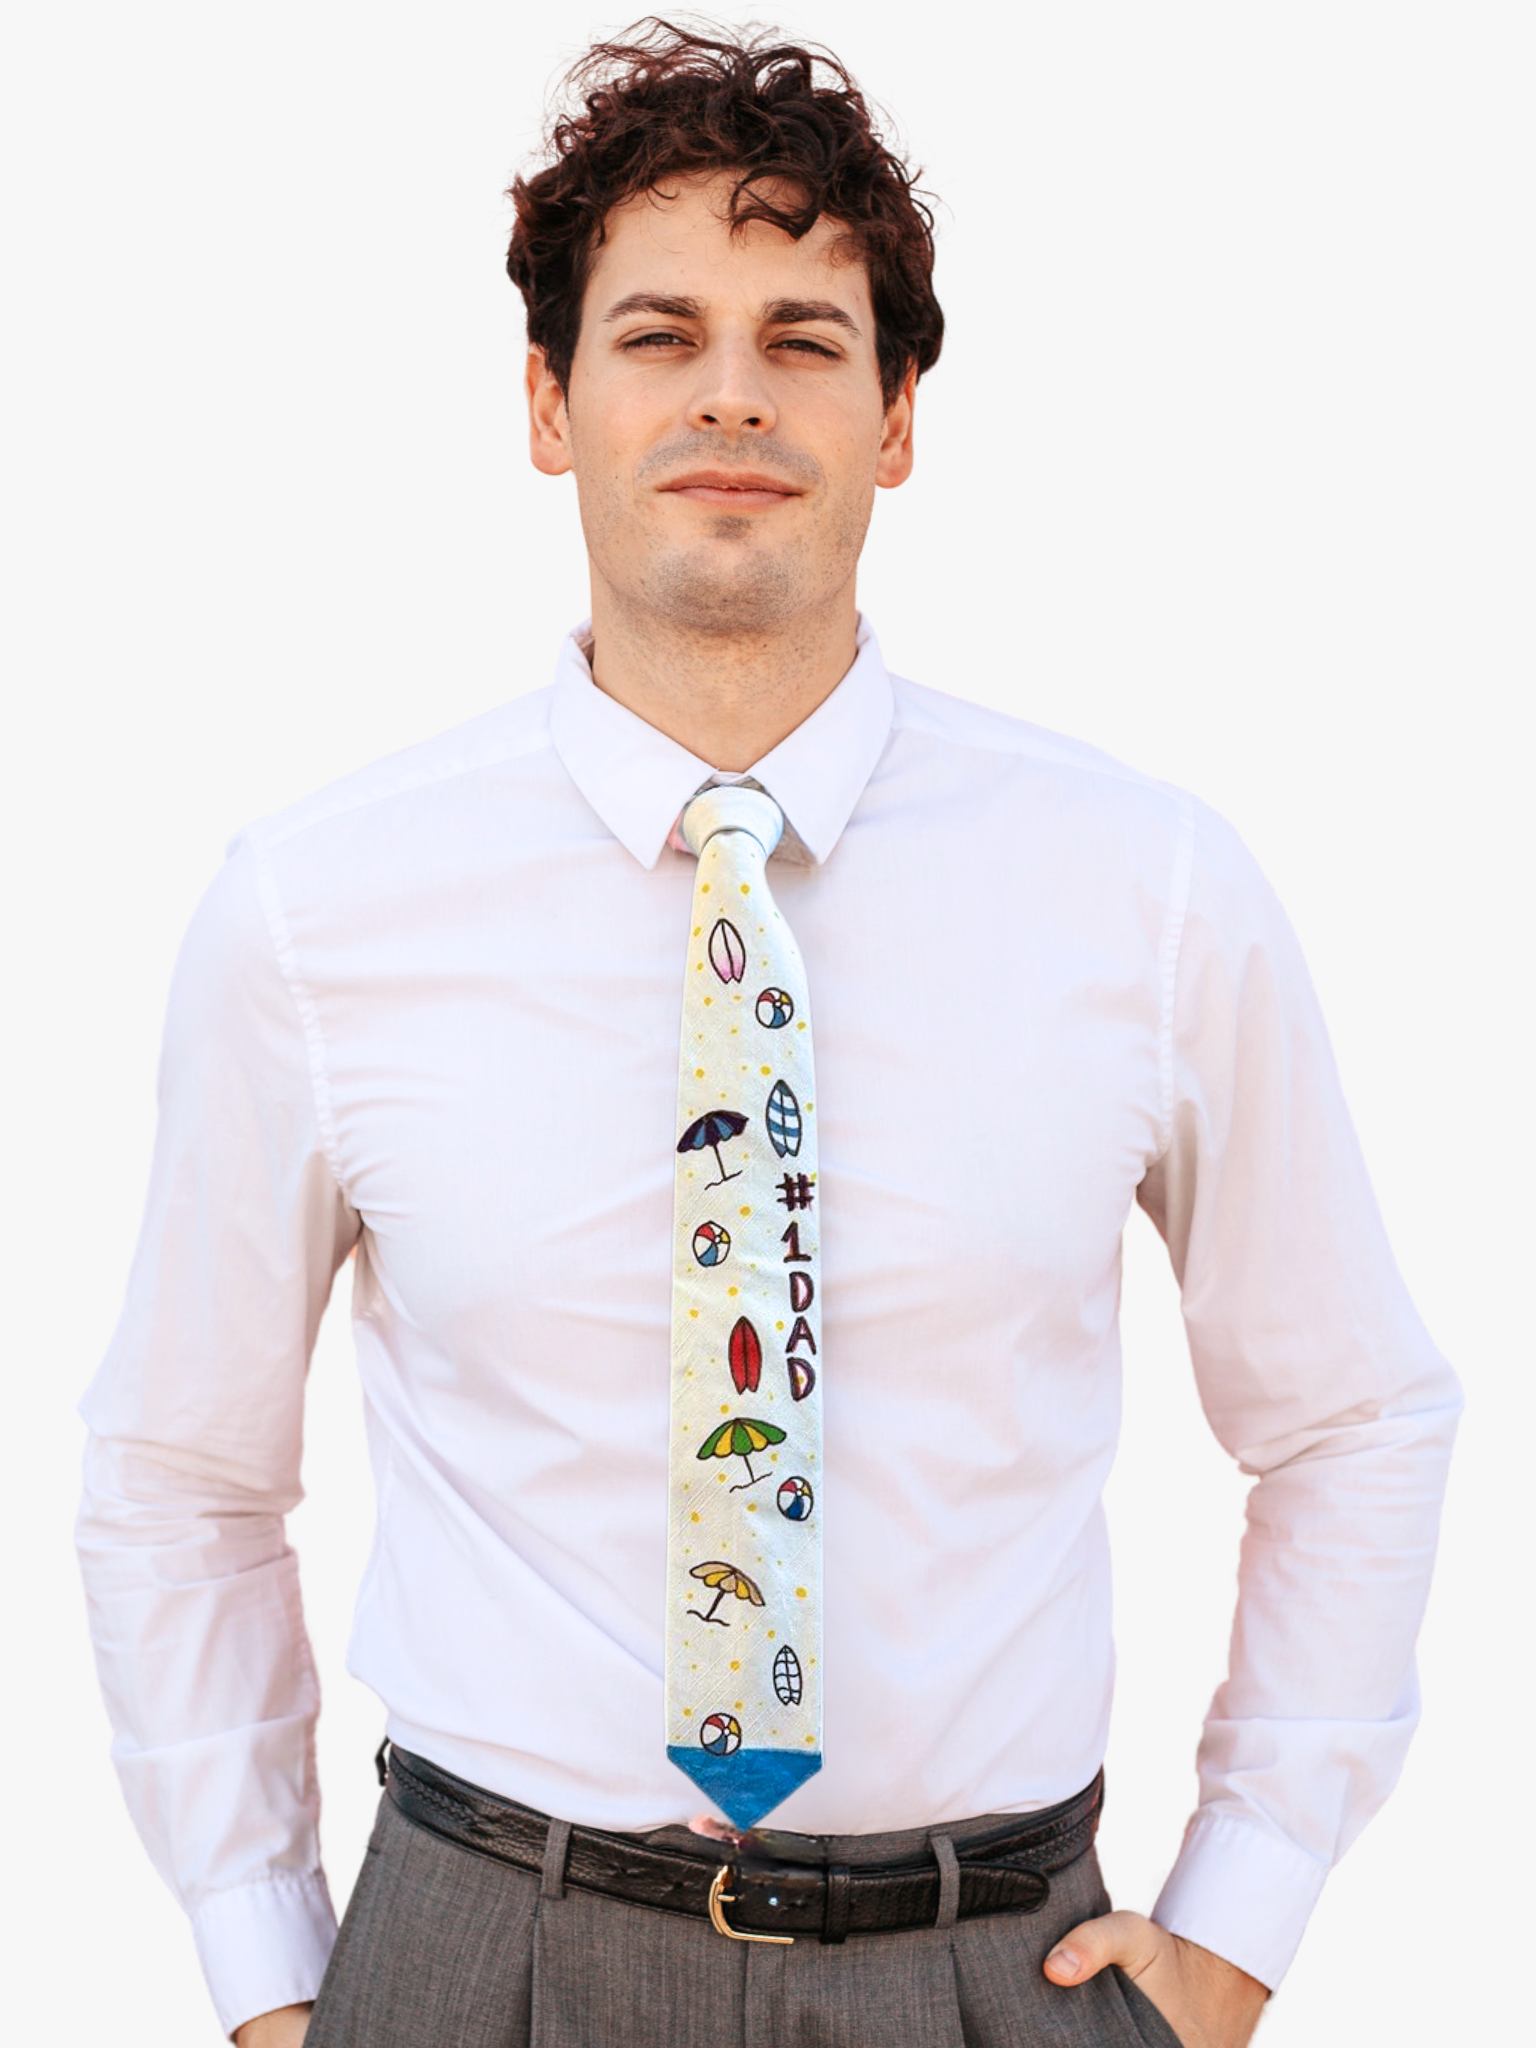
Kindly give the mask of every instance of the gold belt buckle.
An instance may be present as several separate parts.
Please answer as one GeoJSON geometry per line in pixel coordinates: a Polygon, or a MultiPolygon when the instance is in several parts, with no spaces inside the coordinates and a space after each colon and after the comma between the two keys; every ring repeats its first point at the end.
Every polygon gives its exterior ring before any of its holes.
{"type": "Polygon", "coordinates": [[[782,1936],[734,1929],[728,1922],[723,1909],[726,1904],[735,1902],[736,1895],[723,1890],[730,1876],[730,1867],[722,1864],[712,1881],[708,1897],[708,1909],[711,1922],[717,1931],[733,1940],[778,1945],[793,1945],[794,1937],[782,1936]]]}

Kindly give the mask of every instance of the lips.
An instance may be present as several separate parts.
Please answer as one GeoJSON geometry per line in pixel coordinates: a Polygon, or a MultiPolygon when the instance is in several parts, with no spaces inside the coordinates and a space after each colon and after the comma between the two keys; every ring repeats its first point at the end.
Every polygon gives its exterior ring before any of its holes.
{"type": "Polygon", "coordinates": [[[741,506],[777,504],[801,494],[800,488],[765,473],[733,470],[702,470],[689,473],[660,487],[665,493],[686,496],[702,502],[741,506]]]}

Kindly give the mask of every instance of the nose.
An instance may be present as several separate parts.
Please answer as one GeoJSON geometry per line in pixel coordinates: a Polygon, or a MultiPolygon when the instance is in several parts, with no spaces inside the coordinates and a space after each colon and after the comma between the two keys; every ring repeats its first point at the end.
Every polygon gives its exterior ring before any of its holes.
{"type": "Polygon", "coordinates": [[[743,337],[721,338],[701,353],[688,411],[689,424],[699,430],[716,429],[732,433],[744,431],[767,434],[776,426],[776,412],[766,370],[754,340],[743,337]]]}

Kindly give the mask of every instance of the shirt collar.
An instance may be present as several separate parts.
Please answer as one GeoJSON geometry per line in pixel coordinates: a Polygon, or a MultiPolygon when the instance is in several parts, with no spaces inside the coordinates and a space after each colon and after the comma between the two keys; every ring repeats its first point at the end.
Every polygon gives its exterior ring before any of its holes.
{"type": "Polygon", "coordinates": [[[565,641],[558,662],[550,714],[551,737],[559,757],[581,793],[618,840],[643,867],[654,868],[685,803],[705,782],[753,779],[779,803],[795,839],[817,864],[829,858],[886,745],[893,718],[893,691],[874,633],[860,616],[855,661],[837,686],[816,710],[743,776],[724,775],[596,688],[583,646],[590,636],[590,623],[579,625],[565,641]]]}

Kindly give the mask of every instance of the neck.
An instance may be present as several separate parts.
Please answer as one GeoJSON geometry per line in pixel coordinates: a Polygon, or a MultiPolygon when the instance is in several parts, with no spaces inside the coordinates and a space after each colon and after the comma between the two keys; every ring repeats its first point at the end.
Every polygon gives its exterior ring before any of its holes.
{"type": "Polygon", "coordinates": [[[738,635],[694,627],[622,604],[594,576],[592,670],[598,688],[719,771],[745,772],[774,748],[830,695],[855,660],[857,619],[852,586],[836,594],[823,610],[799,613],[780,630],[755,629],[738,635]]]}

